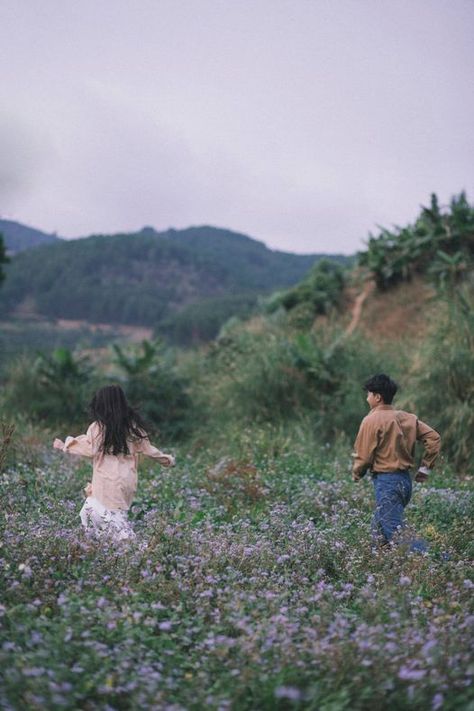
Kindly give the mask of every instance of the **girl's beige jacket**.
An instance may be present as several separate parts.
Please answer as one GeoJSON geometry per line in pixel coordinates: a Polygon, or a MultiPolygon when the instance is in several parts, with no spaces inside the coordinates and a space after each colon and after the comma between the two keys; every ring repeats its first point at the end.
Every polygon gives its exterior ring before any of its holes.
{"type": "Polygon", "coordinates": [[[128,442],[130,454],[111,455],[100,452],[100,446],[102,439],[102,431],[100,425],[94,421],[89,427],[86,434],[75,437],[68,436],[65,441],[63,451],[75,455],[84,456],[93,459],[92,495],[109,510],[129,510],[137,487],[137,474],[138,458],[140,454],[156,459],[164,466],[171,466],[175,464],[173,456],[162,452],[151,444],[148,438],[128,442]]]}

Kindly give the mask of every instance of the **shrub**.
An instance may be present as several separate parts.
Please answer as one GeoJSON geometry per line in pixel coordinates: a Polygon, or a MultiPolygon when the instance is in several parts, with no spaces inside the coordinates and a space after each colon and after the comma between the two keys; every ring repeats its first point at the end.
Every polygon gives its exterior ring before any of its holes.
{"type": "Polygon", "coordinates": [[[0,420],[0,473],[2,472],[7,458],[12,441],[15,429],[15,425],[0,420]]]}
{"type": "Polygon", "coordinates": [[[152,426],[157,427],[163,436],[176,439],[182,437],[189,432],[192,420],[192,403],[187,391],[187,383],[177,372],[173,360],[173,355],[158,341],[151,342],[143,341],[140,348],[133,348],[126,351],[114,344],[116,363],[124,374],[123,386],[131,403],[139,408],[146,421],[152,426]]]}
{"type": "Polygon", "coordinates": [[[377,352],[359,337],[344,338],[329,330],[307,333],[288,334],[280,330],[272,330],[268,327],[261,333],[234,333],[216,344],[208,356],[212,382],[210,386],[211,410],[218,412],[220,422],[223,418],[251,422],[278,422],[310,417],[315,433],[322,437],[330,437],[342,432],[352,437],[355,433],[360,419],[365,413],[361,384],[372,373],[380,369],[390,369],[386,355],[377,352]]]}
{"type": "Polygon", "coordinates": [[[17,360],[7,372],[3,398],[4,409],[12,415],[23,414],[32,422],[55,426],[84,425],[86,421],[86,408],[95,380],[94,371],[87,357],[74,355],[68,348],[58,348],[49,355],[39,353],[35,359],[24,357],[17,360]]]}
{"type": "Polygon", "coordinates": [[[344,286],[344,270],[339,263],[326,259],[317,262],[312,268],[307,276],[296,286],[287,290],[279,292],[270,297],[266,303],[266,312],[272,313],[282,306],[287,312],[297,308],[302,312],[307,309],[306,320],[308,315],[312,318],[316,315],[328,314],[331,309],[339,304],[344,286]]]}

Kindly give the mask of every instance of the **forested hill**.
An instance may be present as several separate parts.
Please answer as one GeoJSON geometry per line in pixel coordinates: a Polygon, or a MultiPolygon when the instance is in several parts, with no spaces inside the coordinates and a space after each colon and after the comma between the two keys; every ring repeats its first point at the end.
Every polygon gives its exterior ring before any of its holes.
{"type": "MultiPolygon", "coordinates": [[[[3,315],[23,311],[48,317],[85,320],[92,322],[156,326],[187,306],[202,303],[209,311],[221,309],[223,298],[227,317],[256,295],[296,283],[322,255],[298,255],[269,250],[263,243],[234,232],[206,226],[158,233],[151,227],[134,234],[101,235],[70,241],[61,241],[16,255],[6,269],[7,277],[3,286],[0,301],[3,315]]],[[[341,261],[347,261],[348,257],[336,256],[341,261]]]]}
{"type": "Polygon", "coordinates": [[[61,238],[54,234],[45,233],[39,230],[14,221],[4,219],[0,219],[0,232],[3,236],[5,245],[8,253],[13,254],[38,246],[51,243],[59,242],[61,238]]]}

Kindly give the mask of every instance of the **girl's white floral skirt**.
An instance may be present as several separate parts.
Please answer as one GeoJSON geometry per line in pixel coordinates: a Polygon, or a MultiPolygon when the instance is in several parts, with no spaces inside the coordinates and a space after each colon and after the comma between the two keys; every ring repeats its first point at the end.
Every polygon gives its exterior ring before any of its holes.
{"type": "Polygon", "coordinates": [[[135,538],[135,534],[127,515],[127,511],[121,510],[112,511],[103,506],[95,497],[88,496],[80,512],[81,521],[86,530],[91,533],[99,534],[103,534],[117,541],[128,540],[135,538]]]}

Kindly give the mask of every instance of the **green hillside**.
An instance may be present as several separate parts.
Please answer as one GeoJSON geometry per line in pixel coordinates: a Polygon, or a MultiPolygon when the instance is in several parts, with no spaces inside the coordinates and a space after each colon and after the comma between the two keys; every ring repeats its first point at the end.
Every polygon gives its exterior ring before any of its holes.
{"type": "MultiPolygon", "coordinates": [[[[243,235],[225,230],[205,226],[178,231],[172,230],[160,234],[146,227],[140,233],[96,236],[48,245],[16,255],[9,266],[1,297],[3,317],[22,311],[50,318],[64,318],[100,323],[129,324],[155,327],[166,322],[175,314],[191,304],[202,303],[204,311],[215,312],[220,298],[225,299],[225,308],[221,309],[224,320],[233,313],[232,299],[235,299],[237,313],[248,310],[249,302],[260,294],[296,283],[322,255],[297,255],[270,250],[262,243],[243,235]]],[[[349,258],[336,256],[342,263],[349,258]]]]}
{"type": "Polygon", "coordinates": [[[42,245],[58,242],[62,239],[54,234],[45,233],[35,228],[29,227],[14,221],[4,219],[0,219],[0,233],[3,234],[5,246],[8,252],[12,254],[42,245]]]}

